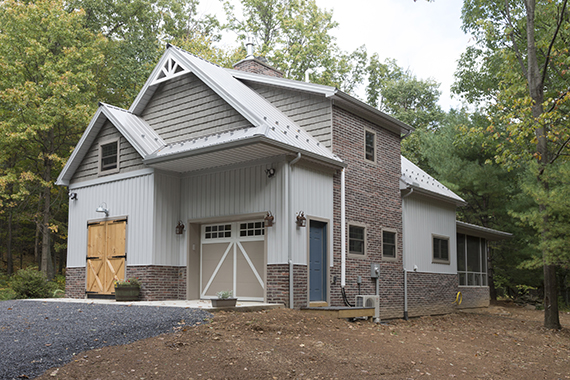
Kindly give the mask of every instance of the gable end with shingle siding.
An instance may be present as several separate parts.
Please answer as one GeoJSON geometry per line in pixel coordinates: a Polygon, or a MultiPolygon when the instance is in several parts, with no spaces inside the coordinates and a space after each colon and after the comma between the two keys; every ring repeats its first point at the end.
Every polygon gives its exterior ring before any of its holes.
{"type": "MultiPolygon", "coordinates": [[[[147,167],[143,163],[141,156],[133,147],[108,120],[103,126],[80,164],[74,174],[70,183],[74,183],[103,177],[108,174],[99,174],[99,144],[119,139],[120,143],[119,148],[119,173],[124,173],[135,170],[141,169],[147,167]]],[[[112,172],[111,174],[116,174],[116,172],[112,172]]]]}
{"type": "Polygon", "coordinates": [[[168,143],[176,142],[247,127],[252,126],[247,120],[211,89],[201,81],[193,74],[188,74],[170,80],[160,84],[142,113],[143,119],[168,143]]]}

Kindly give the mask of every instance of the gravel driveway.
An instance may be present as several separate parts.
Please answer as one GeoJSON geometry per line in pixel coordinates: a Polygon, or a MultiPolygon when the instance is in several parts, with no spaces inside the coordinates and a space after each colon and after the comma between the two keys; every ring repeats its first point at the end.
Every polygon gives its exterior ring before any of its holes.
{"type": "Polygon", "coordinates": [[[0,379],[12,379],[33,378],[41,374],[51,367],[60,366],[72,360],[73,356],[87,350],[113,345],[120,345],[174,331],[175,327],[194,325],[213,316],[204,310],[173,307],[137,306],[101,304],[44,302],[15,300],[0,302],[0,379]]]}

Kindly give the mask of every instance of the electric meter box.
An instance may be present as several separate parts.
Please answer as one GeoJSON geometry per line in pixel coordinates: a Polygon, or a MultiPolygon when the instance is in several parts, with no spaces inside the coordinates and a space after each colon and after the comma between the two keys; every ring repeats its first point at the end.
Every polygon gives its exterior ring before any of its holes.
{"type": "Polygon", "coordinates": [[[371,266],[371,277],[374,278],[379,278],[380,270],[380,264],[378,263],[372,263],[371,266]]]}

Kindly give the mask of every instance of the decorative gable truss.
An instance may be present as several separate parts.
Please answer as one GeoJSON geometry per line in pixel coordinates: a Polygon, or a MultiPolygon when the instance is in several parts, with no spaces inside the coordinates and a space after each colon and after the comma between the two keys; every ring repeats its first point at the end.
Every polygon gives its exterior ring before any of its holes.
{"type": "Polygon", "coordinates": [[[183,75],[189,72],[186,68],[179,64],[173,57],[169,57],[166,61],[162,66],[159,71],[155,73],[155,77],[149,82],[151,86],[171,79],[178,76],[183,75]]]}

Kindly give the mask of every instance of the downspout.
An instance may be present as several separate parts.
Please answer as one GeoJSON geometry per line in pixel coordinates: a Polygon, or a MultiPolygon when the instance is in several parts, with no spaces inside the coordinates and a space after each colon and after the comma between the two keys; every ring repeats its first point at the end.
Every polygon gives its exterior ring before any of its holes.
{"type": "MultiPolygon", "coordinates": [[[[408,321],[408,297],[407,276],[407,271],[405,267],[403,268],[404,272],[404,320],[408,321]]],[[[409,196],[413,193],[414,189],[415,188],[411,187],[409,192],[402,196],[402,200],[409,196]]],[[[402,237],[403,249],[404,254],[405,252],[405,242],[404,237],[402,237]]],[[[402,224],[404,227],[404,222],[405,212],[402,212],[402,224]]],[[[404,206],[402,201],[402,203],[402,209],[404,206]]],[[[404,233],[401,234],[404,235],[404,233]]]]}
{"type": "Polygon", "coordinates": [[[296,157],[288,163],[287,178],[287,200],[288,206],[287,217],[288,221],[287,225],[288,237],[288,252],[289,274],[289,306],[292,310],[294,307],[294,277],[293,273],[294,265],[293,267],[292,248],[292,228],[294,222],[293,218],[292,201],[291,193],[292,191],[292,182],[291,178],[292,166],[296,164],[301,158],[301,154],[302,153],[298,152],[296,157]]]}
{"type": "Polygon", "coordinates": [[[345,288],[346,280],[346,223],[345,184],[345,167],[341,171],[341,208],[341,271],[341,286],[343,293],[345,288]]]}

